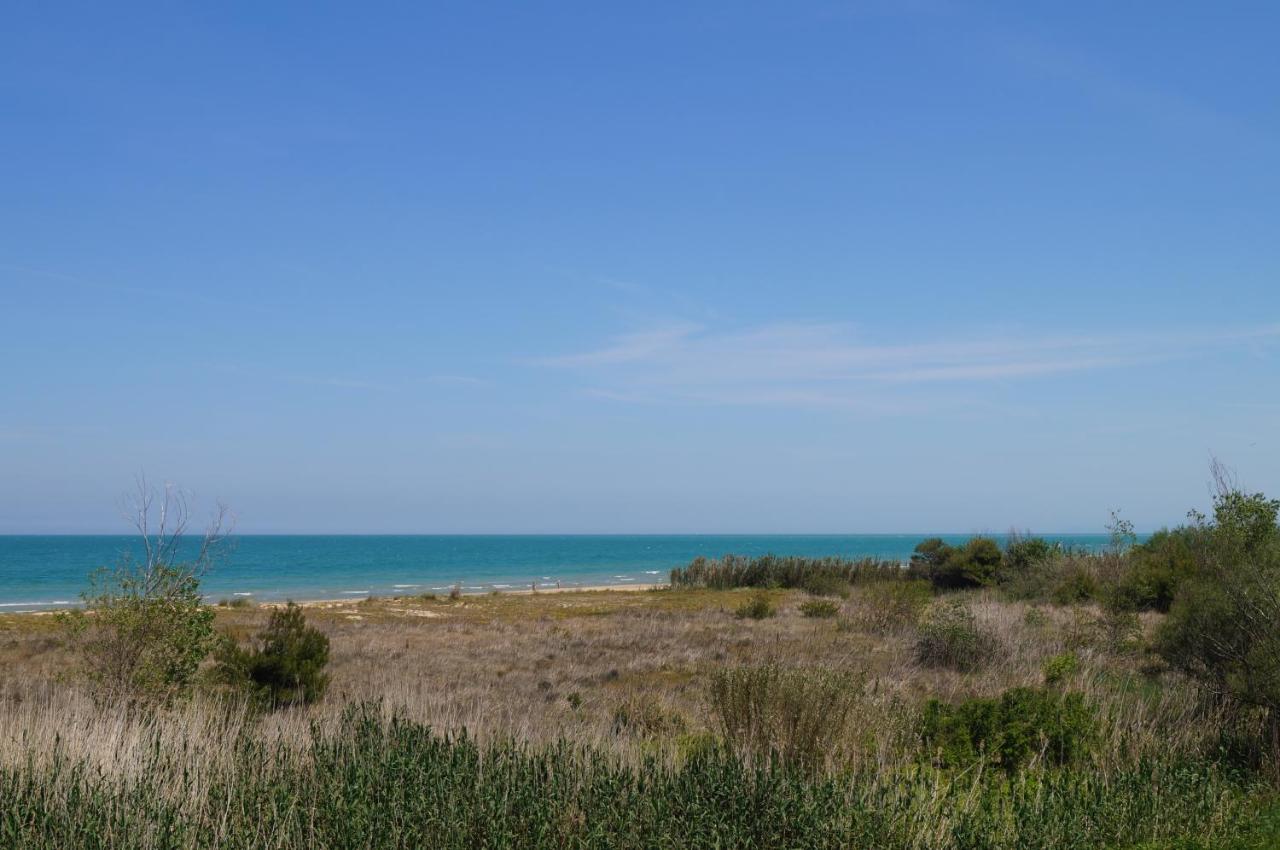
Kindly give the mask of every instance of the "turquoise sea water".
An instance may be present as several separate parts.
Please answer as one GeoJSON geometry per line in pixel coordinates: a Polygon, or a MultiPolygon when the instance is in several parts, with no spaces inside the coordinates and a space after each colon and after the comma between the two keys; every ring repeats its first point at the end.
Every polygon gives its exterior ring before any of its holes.
{"type": "MultiPolygon", "coordinates": [[[[915,545],[929,535],[844,535],[360,536],[237,536],[223,561],[205,577],[202,587],[211,600],[243,595],[256,599],[322,599],[446,591],[457,582],[468,592],[562,586],[666,582],[670,570],[700,556],[777,554],[811,556],[875,557],[906,561],[915,545]]],[[[132,538],[121,536],[0,536],[0,611],[20,611],[67,607],[76,603],[92,569],[115,562],[136,544],[132,538]]],[[[1108,542],[1105,535],[1044,535],[1065,545],[1096,548],[1108,542]]],[[[969,535],[941,535],[950,542],[963,542],[969,535]]]]}

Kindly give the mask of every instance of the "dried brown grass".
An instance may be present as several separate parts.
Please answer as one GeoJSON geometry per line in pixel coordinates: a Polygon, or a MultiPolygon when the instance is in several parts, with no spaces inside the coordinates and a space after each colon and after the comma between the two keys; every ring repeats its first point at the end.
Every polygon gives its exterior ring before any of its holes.
{"type": "MultiPolygon", "coordinates": [[[[915,711],[925,698],[993,697],[1009,687],[1041,685],[1044,659],[1074,647],[1082,664],[1066,686],[1083,692],[1106,720],[1102,761],[1120,764],[1152,752],[1200,752],[1211,746],[1198,692],[1174,673],[1146,671],[1140,654],[1110,652],[1098,609],[1048,608],[1028,619],[1029,605],[979,593],[959,597],[1002,645],[1001,661],[969,672],[923,667],[914,660],[912,627],[858,628],[865,599],[855,591],[836,620],[807,618],[798,609],[805,596],[797,591],[769,591],[779,615],[760,621],[734,618],[733,611],[755,591],[667,590],[469,597],[458,600],[389,599],[308,608],[308,617],[331,638],[331,692],[322,705],[257,718],[245,707],[205,693],[166,711],[94,703],[68,674],[74,663],[48,623],[9,617],[0,622],[0,763],[15,764],[61,750],[126,779],[144,770],[158,739],[208,773],[223,769],[229,741],[246,734],[304,749],[310,723],[334,726],[348,703],[378,699],[384,709],[449,732],[464,729],[477,738],[510,737],[540,744],[562,737],[607,748],[625,760],[656,754],[678,759],[689,738],[719,731],[707,695],[714,670],[771,663],[790,668],[823,670],[858,681],[857,710],[829,761],[842,768],[896,763],[913,744],[915,711]],[[620,711],[640,721],[619,724],[620,711]]],[[[218,628],[245,636],[261,627],[268,613],[260,609],[218,609],[218,628]]]]}

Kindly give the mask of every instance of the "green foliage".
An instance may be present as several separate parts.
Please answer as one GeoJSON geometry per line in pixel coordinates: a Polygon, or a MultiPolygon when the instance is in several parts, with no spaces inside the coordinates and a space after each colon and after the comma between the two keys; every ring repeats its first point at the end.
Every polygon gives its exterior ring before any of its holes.
{"type": "Polygon", "coordinates": [[[928,579],[937,588],[946,590],[973,587],[989,586],[995,583],[1003,560],[1003,555],[997,543],[991,538],[978,536],[970,539],[962,546],[953,547],[938,538],[926,539],[916,546],[911,560],[912,574],[928,579]]]}
{"type": "Polygon", "coordinates": [[[799,609],[803,616],[810,618],[832,618],[840,611],[840,605],[836,602],[825,599],[811,599],[801,603],[799,609]]]}
{"type": "Polygon", "coordinates": [[[1217,693],[1247,705],[1258,706],[1268,713],[1272,727],[1272,741],[1280,745],[1280,527],[1276,526],[1280,502],[1225,486],[1219,488],[1212,522],[1197,517],[1196,528],[1202,540],[1194,573],[1180,582],[1169,613],[1156,635],[1157,650],[1171,665],[1208,684],[1217,693]]]}
{"type": "Polygon", "coordinates": [[[725,737],[737,751],[759,761],[777,757],[785,763],[810,771],[820,768],[841,737],[861,694],[860,681],[847,674],[825,668],[785,668],[775,664],[761,666],[720,669],[713,674],[710,690],[711,709],[725,737]]]}
{"type": "Polygon", "coordinates": [[[1077,557],[1073,557],[1064,560],[1054,579],[1050,595],[1051,601],[1058,605],[1074,605],[1094,601],[1102,595],[1102,585],[1090,559],[1077,557]]]}
{"type": "Polygon", "coordinates": [[[1011,534],[1003,554],[1002,581],[1006,581],[1015,576],[1021,575],[1049,561],[1059,551],[1056,547],[1043,538],[1011,534]]]}
{"type": "Polygon", "coordinates": [[[1182,583],[1196,573],[1198,552],[1205,543],[1203,531],[1193,526],[1172,530],[1162,529],[1145,541],[1130,548],[1126,562],[1126,569],[1110,592],[1108,599],[1109,605],[1120,610],[1137,611],[1149,610],[1168,611],[1182,583]]]}
{"type": "Polygon", "coordinates": [[[696,558],[685,567],[671,570],[671,584],[675,587],[704,587],[716,589],[729,589],[745,587],[764,588],[800,588],[818,595],[847,595],[849,585],[885,580],[898,580],[904,578],[903,571],[897,563],[869,558],[855,561],[838,558],[808,558],[767,554],[751,558],[729,554],[720,559],[696,558]]]}
{"type": "Polygon", "coordinates": [[[115,568],[99,570],[91,576],[91,589],[83,595],[88,613],[74,611],[64,619],[74,643],[81,649],[85,662],[85,674],[106,698],[128,697],[149,700],[167,700],[187,691],[199,666],[214,644],[213,611],[202,603],[197,575],[189,565],[164,562],[138,563],[126,560],[115,568]]]}
{"type": "Polygon", "coordinates": [[[1058,551],[1051,542],[1043,538],[1034,538],[1030,536],[1009,534],[1009,543],[1005,548],[1005,567],[1012,572],[1026,570],[1047,561],[1058,551]]]}
{"type": "Polygon", "coordinates": [[[774,617],[777,609],[767,596],[759,594],[754,595],[735,610],[735,617],[742,619],[746,618],[758,620],[774,617]]]}
{"type": "Polygon", "coordinates": [[[999,645],[993,634],[979,624],[971,610],[962,603],[954,600],[948,600],[936,604],[926,610],[920,621],[915,647],[915,657],[921,664],[965,671],[977,669],[989,662],[997,653],[999,645]]]}
{"type": "Polygon", "coordinates": [[[851,585],[847,579],[839,575],[821,571],[812,571],[802,579],[800,585],[801,589],[814,596],[848,598],[851,593],[851,585]]]}
{"type": "Polygon", "coordinates": [[[256,644],[248,649],[241,648],[228,638],[217,651],[218,675],[222,681],[245,690],[265,705],[271,707],[314,703],[324,696],[329,677],[323,672],[329,657],[329,640],[322,632],[307,625],[302,608],[289,601],[286,607],[273,610],[266,627],[257,637],[256,644]]]}
{"type": "Polygon", "coordinates": [[[1065,769],[1026,768],[1011,782],[999,771],[884,770],[835,776],[807,776],[780,762],[744,761],[700,736],[683,747],[687,756],[673,763],[652,759],[626,763],[593,749],[562,742],[535,748],[499,739],[484,744],[466,736],[444,737],[407,720],[382,723],[377,706],[350,712],[336,728],[317,723],[302,747],[308,756],[246,738],[227,740],[225,766],[213,771],[189,770],[183,750],[158,739],[145,771],[124,782],[88,759],[55,750],[46,763],[7,759],[0,767],[0,845],[27,850],[148,847],[157,850],[305,850],[309,848],[593,850],[612,848],[751,848],[755,850],[865,848],[928,850],[1092,850],[1096,848],[1268,848],[1280,830],[1273,796],[1204,764],[1141,763],[1101,774],[1080,763],[1065,769]]]}
{"type": "Polygon", "coordinates": [[[1042,756],[1046,763],[1054,765],[1066,764],[1085,754],[1094,726],[1093,714],[1079,694],[1063,694],[1050,690],[1015,688],[1004,692],[999,699],[969,699],[953,706],[933,699],[927,703],[921,719],[921,734],[931,759],[943,767],[964,767],[980,760],[1010,772],[1021,769],[1033,759],[1042,756]]]}
{"type": "Polygon", "coordinates": [[[1078,672],[1080,665],[1079,657],[1073,650],[1050,657],[1043,663],[1043,674],[1046,685],[1055,686],[1062,683],[1078,672]]]}
{"type": "Polygon", "coordinates": [[[927,579],[942,568],[952,553],[953,548],[940,538],[934,537],[923,540],[915,547],[910,560],[910,565],[914,573],[927,579]]]}

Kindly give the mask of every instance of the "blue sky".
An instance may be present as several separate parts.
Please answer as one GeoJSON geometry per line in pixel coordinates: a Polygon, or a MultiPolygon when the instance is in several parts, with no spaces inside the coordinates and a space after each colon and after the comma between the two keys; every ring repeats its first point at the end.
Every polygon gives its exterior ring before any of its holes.
{"type": "Polygon", "coordinates": [[[120,531],[117,500],[139,471],[232,504],[243,532],[799,532],[1100,530],[1112,508],[1151,529],[1204,504],[1210,452],[1237,469],[1246,485],[1280,493],[1280,53],[1280,7],[1273,3],[953,3],[917,2],[401,4],[25,4],[6,11],[0,58],[0,533],[120,531]]]}

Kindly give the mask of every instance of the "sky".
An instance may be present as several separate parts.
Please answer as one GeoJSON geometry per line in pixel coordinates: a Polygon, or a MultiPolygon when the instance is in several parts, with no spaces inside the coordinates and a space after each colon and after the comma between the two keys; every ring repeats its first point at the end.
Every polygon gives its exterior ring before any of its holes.
{"type": "Polygon", "coordinates": [[[6,9],[0,52],[0,533],[124,533],[119,501],[139,473],[186,488],[200,512],[219,499],[232,506],[241,532],[534,533],[1102,531],[1112,510],[1151,530],[1208,503],[1208,460],[1218,456],[1251,489],[1280,492],[1280,6],[1274,3],[698,2],[674,3],[36,3],[6,9]]]}

